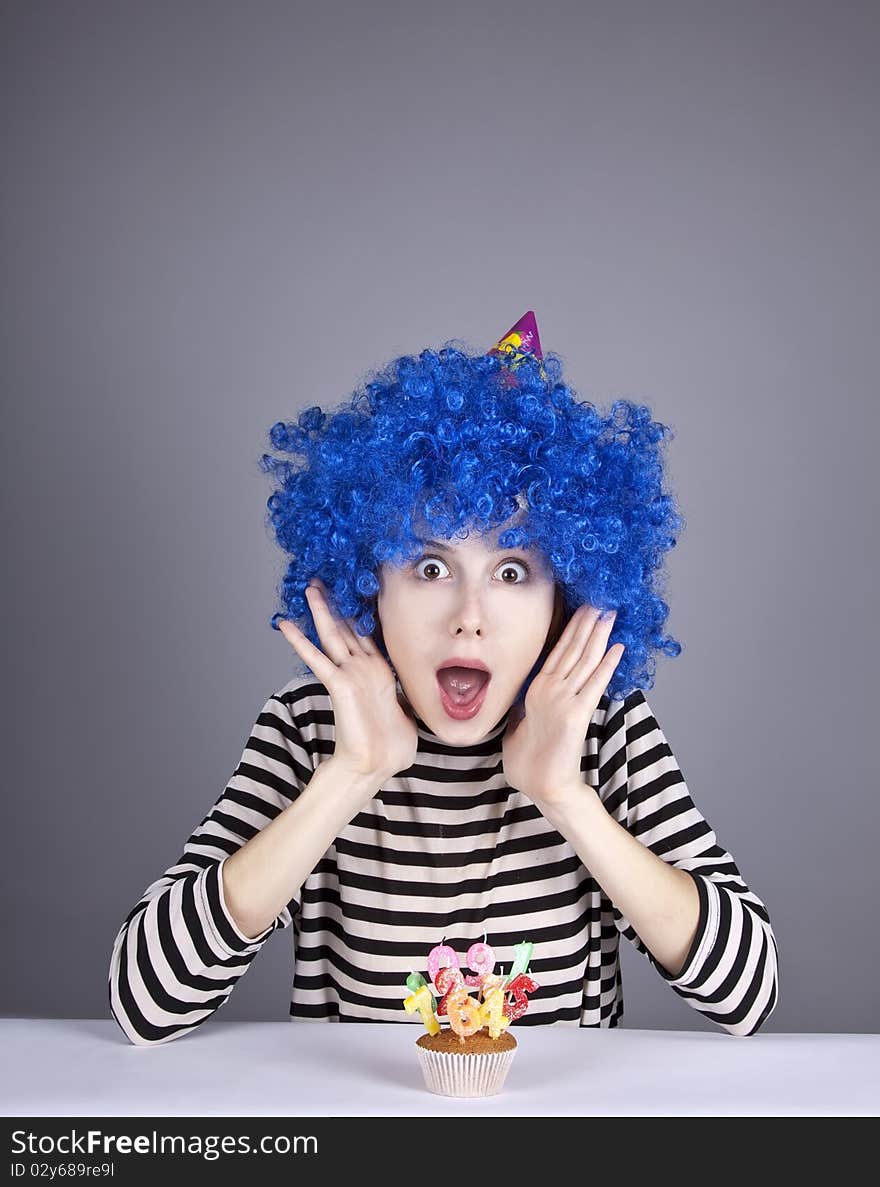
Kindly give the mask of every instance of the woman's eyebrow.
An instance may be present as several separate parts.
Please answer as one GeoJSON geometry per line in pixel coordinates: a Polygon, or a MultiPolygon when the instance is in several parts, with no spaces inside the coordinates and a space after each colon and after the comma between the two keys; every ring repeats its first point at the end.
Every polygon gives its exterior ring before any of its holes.
{"type": "MultiPolygon", "coordinates": [[[[451,547],[439,541],[427,540],[423,542],[424,548],[430,548],[449,553],[455,551],[451,547]]],[[[504,552],[506,553],[515,552],[524,552],[527,550],[520,548],[502,548],[493,550],[497,554],[504,552]]]]}

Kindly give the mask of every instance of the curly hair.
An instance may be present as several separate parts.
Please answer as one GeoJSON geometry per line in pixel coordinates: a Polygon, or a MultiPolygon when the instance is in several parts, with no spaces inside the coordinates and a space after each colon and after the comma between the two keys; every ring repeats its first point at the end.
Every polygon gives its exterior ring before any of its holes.
{"type": "Polygon", "coordinates": [[[620,641],[626,648],[607,688],[609,699],[621,700],[637,688],[653,688],[656,652],[676,658],[682,644],[662,631],[670,610],[663,598],[663,554],[674,547],[685,520],[663,484],[662,440],[673,432],[653,419],[648,407],[617,398],[606,417],[562,380],[562,357],[549,351],[541,362],[529,355],[513,369],[499,354],[470,354],[453,341],[415,356],[405,355],[366,375],[349,400],[328,413],[316,405],[301,412],[295,423],[276,422],[268,432],[272,448],[293,460],[263,454],[259,468],[276,476],[279,485],[268,499],[266,524],[291,560],[278,588],[282,609],[269,620],[275,630],[281,618],[292,618],[315,646],[321,646],[303,593],[310,577],[321,577],[340,616],[352,619],[359,635],[371,635],[390,664],[376,610],[381,563],[404,564],[421,554],[424,540],[487,532],[520,512],[523,521],[498,536],[498,548],[538,548],[548,559],[564,611],[556,637],[581,602],[618,613],[608,645],[620,641]]]}

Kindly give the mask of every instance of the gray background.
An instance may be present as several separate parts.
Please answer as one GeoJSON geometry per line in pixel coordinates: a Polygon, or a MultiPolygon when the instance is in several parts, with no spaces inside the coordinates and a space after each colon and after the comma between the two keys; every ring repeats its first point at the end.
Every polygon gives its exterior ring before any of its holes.
{"type": "MultiPolygon", "coordinates": [[[[262,703],[294,673],[297,657],[268,625],[284,560],[262,523],[271,482],[257,468],[269,425],[312,403],[337,404],[371,366],[453,337],[487,349],[527,308],[535,309],[545,348],[561,352],[575,390],[604,408],[618,395],[642,401],[677,432],[667,456],[688,527],[669,560],[670,629],[685,645],[647,694],[700,808],[770,911],[781,953],[780,1000],[767,1031],[876,1031],[877,931],[876,617],[879,6],[873,3],[375,3],[19,3],[3,5],[3,348],[4,434],[7,824],[2,863],[7,959],[0,1008],[5,1015],[109,1017],[106,982],[113,936],[144,888],[168,866],[229,779],[262,703]]],[[[225,1018],[286,1018],[292,962],[290,930],[270,939],[222,1011],[225,1018]]],[[[715,1029],[675,996],[630,945],[621,941],[627,1026],[715,1029]]]]}

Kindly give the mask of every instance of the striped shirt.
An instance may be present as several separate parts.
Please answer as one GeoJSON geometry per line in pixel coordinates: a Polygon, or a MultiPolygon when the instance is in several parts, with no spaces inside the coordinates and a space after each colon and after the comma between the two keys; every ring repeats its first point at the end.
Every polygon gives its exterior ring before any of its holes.
{"type": "Polygon", "coordinates": [[[535,946],[529,972],[539,984],[517,1026],[553,1024],[614,1028],[624,1014],[618,937],[625,936],[690,1007],[735,1036],[753,1035],[771,1013],[777,1000],[777,948],[768,913],[693,802],[680,769],[641,689],[614,703],[605,694],[591,719],[582,754],[581,772],[613,818],[662,859],[691,874],[699,892],[699,925],[680,975],[674,978],[647,949],[631,925],[605,894],[566,839],[551,827],[530,799],[505,783],[501,748],[508,715],[479,743],[455,748],[441,741],[418,716],[418,751],[414,765],[385,782],[372,801],[345,826],[293,898],[262,934],[250,939],[239,930],[225,903],[222,876],[223,861],[296,800],[318,766],[334,751],[334,716],[326,686],[308,674],[290,681],[264,705],[227,787],[186,843],[180,859],[144,891],[115,938],[109,973],[110,1011],[131,1042],[147,1046],[171,1041],[203,1023],[224,1003],[272,932],[292,925],[294,976],[290,1004],[292,1020],[422,1022],[402,1009],[406,977],[414,970],[426,975],[426,953],[443,939],[461,956],[485,936],[500,966],[510,969],[514,946],[528,938],[535,946]]]}

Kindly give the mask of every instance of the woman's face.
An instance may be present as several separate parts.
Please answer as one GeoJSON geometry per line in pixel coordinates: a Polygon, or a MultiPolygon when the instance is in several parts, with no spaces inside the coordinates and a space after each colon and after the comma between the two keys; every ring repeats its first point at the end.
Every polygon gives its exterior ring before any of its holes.
{"type": "Polygon", "coordinates": [[[562,629],[562,599],[545,558],[537,550],[496,549],[500,528],[483,535],[472,533],[465,539],[426,543],[420,555],[402,567],[387,563],[380,566],[377,610],[385,644],[403,690],[416,713],[438,737],[452,745],[469,745],[482,739],[511,707],[542,651],[551,648],[562,629]],[[456,659],[478,661],[488,669],[489,678],[454,671],[438,678],[438,670],[456,659]]]}

